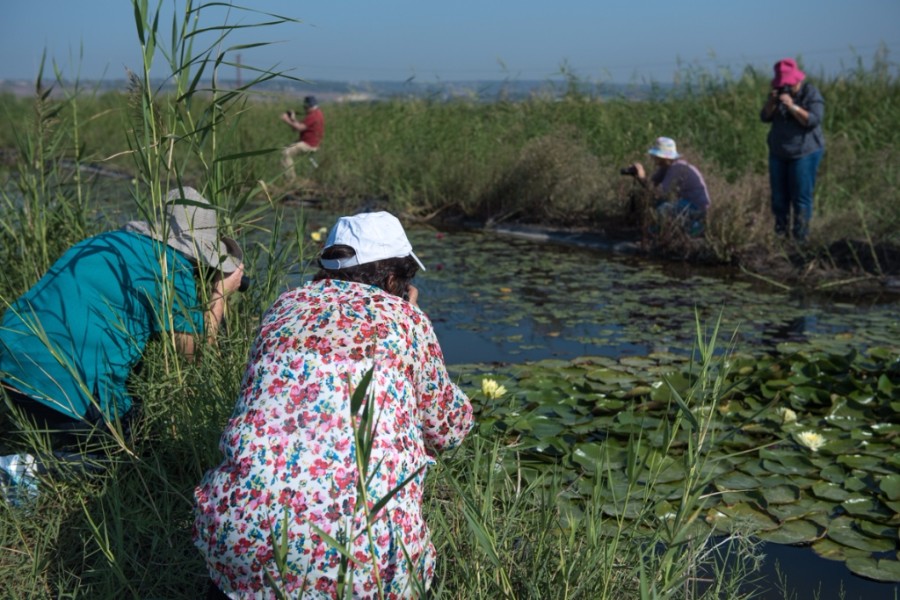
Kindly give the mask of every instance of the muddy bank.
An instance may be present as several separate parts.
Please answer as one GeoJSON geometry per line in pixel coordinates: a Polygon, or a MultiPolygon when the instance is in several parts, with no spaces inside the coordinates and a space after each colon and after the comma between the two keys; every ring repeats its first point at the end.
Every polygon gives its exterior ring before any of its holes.
{"type": "Polygon", "coordinates": [[[566,228],[520,223],[494,223],[457,218],[429,219],[430,224],[440,227],[482,230],[505,236],[513,236],[536,241],[591,249],[607,253],[633,256],[700,267],[734,270],[734,275],[758,280],[779,289],[827,293],[851,298],[874,294],[896,296],[900,300],[900,246],[885,244],[872,245],[864,241],[848,239],[837,240],[824,247],[803,246],[787,240],[772,248],[761,246],[746,249],[732,262],[726,264],[716,260],[708,250],[702,237],[687,241],[676,253],[667,248],[661,248],[634,228],[625,226],[617,230],[600,230],[566,228]]]}

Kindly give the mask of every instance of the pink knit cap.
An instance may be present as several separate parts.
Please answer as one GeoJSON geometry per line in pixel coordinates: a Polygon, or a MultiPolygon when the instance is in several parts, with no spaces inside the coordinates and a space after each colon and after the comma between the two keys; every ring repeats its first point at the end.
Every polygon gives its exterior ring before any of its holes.
{"type": "Polygon", "coordinates": [[[771,83],[773,88],[779,88],[786,85],[792,86],[802,81],[805,77],[805,73],[798,68],[795,60],[790,58],[786,58],[775,63],[774,68],[775,75],[771,83]]]}

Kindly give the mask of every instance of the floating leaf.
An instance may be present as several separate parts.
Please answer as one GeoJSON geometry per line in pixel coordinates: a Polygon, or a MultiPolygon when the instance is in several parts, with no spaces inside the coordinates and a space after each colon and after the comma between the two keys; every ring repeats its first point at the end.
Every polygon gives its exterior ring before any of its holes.
{"type": "Polygon", "coordinates": [[[819,556],[830,560],[845,561],[850,557],[864,557],[868,558],[870,555],[870,551],[860,550],[839,543],[827,538],[822,538],[813,543],[811,547],[819,556]]]}
{"type": "Polygon", "coordinates": [[[895,545],[892,541],[881,538],[876,538],[869,536],[857,529],[855,520],[847,517],[839,517],[831,522],[828,526],[826,534],[828,538],[837,543],[847,547],[868,552],[882,552],[895,549],[895,545]]]}
{"type": "Polygon", "coordinates": [[[837,462],[854,469],[859,469],[869,471],[876,473],[881,473],[889,475],[894,473],[893,470],[884,465],[882,459],[874,456],[863,454],[857,454],[853,455],[842,455],[837,458],[837,462]]]}
{"type": "Polygon", "coordinates": [[[887,520],[892,516],[892,512],[887,509],[881,502],[874,498],[857,496],[846,499],[841,504],[842,508],[849,514],[855,516],[875,520],[887,520]]]}
{"type": "Polygon", "coordinates": [[[761,494],[768,504],[787,504],[795,502],[799,497],[799,489],[794,486],[784,485],[777,485],[775,486],[764,486],[761,490],[761,494]]]}
{"type": "Polygon", "coordinates": [[[815,496],[827,500],[833,500],[839,502],[851,497],[852,493],[841,486],[831,482],[821,482],[814,485],[812,489],[815,496]]]}
{"type": "Polygon", "coordinates": [[[849,569],[857,575],[878,581],[893,582],[900,582],[900,561],[885,559],[877,559],[866,557],[852,557],[847,559],[846,564],[849,569]]]}
{"type": "Polygon", "coordinates": [[[717,526],[721,523],[727,523],[732,527],[738,529],[742,528],[754,532],[767,531],[776,529],[779,525],[772,517],[758,509],[748,504],[741,503],[734,506],[721,506],[716,509],[726,517],[724,519],[720,518],[715,521],[717,526]]]}
{"type": "Polygon", "coordinates": [[[895,474],[885,476],[879,483],[880,488],[887,498],[893,501],[900,500],[900,475],[895,474]]]}
{"type": "Polygon", "coordinates": [[[792,520],[784,523],[777,529],[762,532],[757,535],[764,541],[782,544],[795,544],[812,542],[824,535],[825,529],[809,521],[803,520],[792,520]]]}

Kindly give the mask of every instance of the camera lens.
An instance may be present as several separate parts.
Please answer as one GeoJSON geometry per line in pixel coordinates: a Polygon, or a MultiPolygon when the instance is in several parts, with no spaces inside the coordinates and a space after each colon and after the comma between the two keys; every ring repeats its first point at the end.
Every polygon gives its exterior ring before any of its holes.
{"type": "Polygon", "coordinates": [[[242,275],[238,290],[240,292],[245,292],[250,288],[252,281],[248,276],[242,275]]]}

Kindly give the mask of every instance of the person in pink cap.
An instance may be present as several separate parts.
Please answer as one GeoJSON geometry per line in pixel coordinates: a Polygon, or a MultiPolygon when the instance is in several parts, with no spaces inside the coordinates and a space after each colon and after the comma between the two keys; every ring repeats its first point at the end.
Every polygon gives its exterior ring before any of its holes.
{"type": "Polygon", "coordinates": [[[449,377],[433,326],[417,304],[418,292],[411,280],[423,267],[397,218],[386,211],[341,217],[332,229],[319,258],[320,269],[310,283],[282,294],[262,318],[236,405],[220,440],[223,461],[205,475],[196,490],[194,542],[205,558],[214,584],[210,597],[251,598],[403,598],[424,596],[435,571],[435,552],[422,511],[425,475],[437,452],[459,446],[473,424],[472,403],[449,377]],[[355,392],[371,376],[363,403],[355,407],[355,392]]]}
{"type": "Polygon", "coordinates": [[[775,63],[771,89],[760,115],[762,121],[771,125],[767,140],[769,151],[769,168],[772,210],[775,220],[775,233],[781,236],[791,235],[795,240],[801,242],[807,239],[813,211],[814,190],[818,166],[824,153],[825,142],[822,126],[825,104],[823,97],[814,85],[806,81],[805,73],[799,69],[795,60],[787,58],[775,63]]]}

